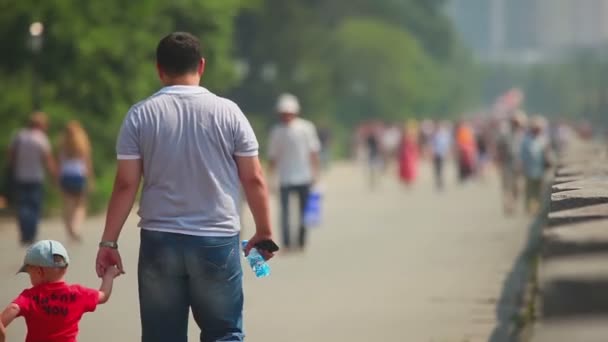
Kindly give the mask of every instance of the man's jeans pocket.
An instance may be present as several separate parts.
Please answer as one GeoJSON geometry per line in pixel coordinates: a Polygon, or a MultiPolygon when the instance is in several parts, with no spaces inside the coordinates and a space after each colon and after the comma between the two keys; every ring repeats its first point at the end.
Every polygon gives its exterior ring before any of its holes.
{"type": "Polygon", "coordinates": [[[240,263],[240,254],[238,237],[229,237],[225,238],[209,238],[206,242],[217,240],[217,244],[208,244],[207,246],[199,248],[190,248],[186,254],[186,265],[188,273],[191,277],[203,277],[215,280],[227,280],[240,273],[241,268],[240,263]]]}

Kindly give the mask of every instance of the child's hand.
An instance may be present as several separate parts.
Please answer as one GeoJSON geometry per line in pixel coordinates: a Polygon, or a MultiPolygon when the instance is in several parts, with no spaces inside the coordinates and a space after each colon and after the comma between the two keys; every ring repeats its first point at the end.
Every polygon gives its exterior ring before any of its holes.
{"type": "Polygon", "coordinates": [[[108,267],[105,272],[104,277],[108,277],[113,279],[119,276],[120,276],[121,272],[120,271],[117,267],[113,266],[112,267],[108,267]]]}

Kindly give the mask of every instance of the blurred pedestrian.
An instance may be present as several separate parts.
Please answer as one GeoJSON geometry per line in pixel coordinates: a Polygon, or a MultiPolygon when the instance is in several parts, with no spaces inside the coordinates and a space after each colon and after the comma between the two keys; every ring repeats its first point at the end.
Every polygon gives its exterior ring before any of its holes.
{"type": "Polygon", "coordinates": [[[383,169],[383,161],[381,148],[380,133],[381,130],[378,124],[368,124],[366,127],[364,139],[365,139],[366,152],[367,156],[366,160],[366,164],[368,172],[369,182],[370,188],[375,189],[379,175],[383,169]]]}
{"type": "Polygon", "coordinates": [[[10,144],[8,158],[12,166],[11,168],[14,173],[16,204],[17,216],[21,242],[25,246],[30,245],[36,240],[39,222],[42,214],[44,193],[45,169],[56,180],[56,163],[53,157],[50,144],[47,136],[48,124],[48,116],[42,112],[36,112],[31,116],[27,127],[19,131],[10,144]]]}
{"type": "Polygon", "coordinates": [[[277,104],[277,111],[281,122],[272,129],[269,141],[269,149],[270,167],[272,172],[276,171],[278,175],[278,180],[280,187],[280,219],[282,231],[283,247],[288,249],[292,248],[290,221],[290,198],[292,194],[297,195],[299,203],[299,225],[298,248],[303,250],[306,244],[307,230],[304,218],[304,214],[311,187],[319,178],[320,168],[319,154],[320,144],[316,128],[311,122],[300,117],[300,105],[298,99],[293,94],[284,94],[279,97],[277,104]]]}
{"type": "Polygon", "coordinates": [[[433,164],[435,181],[436,189],[441,190],[445,187],[444,174],[444,166],[450,152],[452,143],[452,137],[446,122],[437,122],[435,125],[434,131],[431,137],[431,143],[433,159],[433,164]]]}
{"type": "Polygon", "coordinates": [[[418,126],[418,145],[420,150],[419,155],[421,159],[426,159],[431,156],[432,148],[432,137],[434,129],[434,125],[433,120],[429,119],[424,119],[418,126]]]}
{"type": "Polygon", "coordinates": [[[418,143],[419,135],[418,126],[415,120],[411,120],[404,126],[398,154],[399,166],[399,178],[402,183],[409,186],[415,181],[418,173],[418,164],[420,151],[418,143]]]}
{"type": "Polygon", "coordinates": [[[242,313],[243,307],[242,271],[240,259],[239,179],[245,193],[256,225],[256,231],[245,248],[246,255],[254,245],[267,260],[273,256],[273,252],[259,244],[272,245],[273,236],[269,214],[268,192],[258,156],[258,142],[249,121],[235,103],[212,93],[199,85],[205,66],[199,40],[190,33],[174,32],[161,39],[156,50],[157,72],[164,87],[152,96],[133,106],[124,119],[117,141],[117,171],[96,262],[96,273],[101,277],[109,267],[117,266],[124,273],[117,242],[125,221],[130,213],[143,177],[143,186],[138,213],[140,217],[141,237],[138,266],[138,283],[142,342],[187,341],[190,310],[200,330],[200,341],[243,341],[242,313]]]}
{"type": "Polygon", "coordinates": [[[513,214],[520,193],[522,173],[521,146],[525,136],[526,114],[522,111],[515,111],[510,117],[508,122],[503,123],[497,145],[497,160],[502,181],[503,205],[505,214],[509,215],[513,214]]]}
{"type": "Polygon", "coordinates": [[[552,149],[556,154],[557,156],[561,156],[566,148],[567,148],[573,135],[571,128],[563,121],[561,121],[551,125],[549,134],[552,147],[552,149]]]}
{"type": "Polygon", "coordinates": [[[59,181],[63,199],[63,218],[65,227],[69,237],[73,241],[81,241],[80,228],[86,217],[86,197],[88,188],[93,185],[94,178],[91,153],[91,148],[88,136],[86,132],[79,122],[75,121],[69,121],[64,130],[58,155],[59,165],[59,181]]]}
{"type": "Polygon", "coordinates": [[[397,155],[401,141],[402,131],[397,125],[392,124],[383,131],[381,139],[381,149],[383,153],[383,163],[385,166],[385,168],[391,168],[394,163],[397,159],[397,155]]]}
{"type": "Polygon", "coordinates": [[[532,215],[536,214],[541,206],[544,180],[547,168],[552,164],[550,145],[545,133],[546,122],[543,117],[537,116],[530,121],[529,129],[521,145],[521,157],[523,169],[523,173],[525,177],[525,208],[528,214],[532,215]]]}
{"type": "Polygon", "coordinates": [[[456,137],[456,149],[458,172],[460,182],[464,182],[470,179],[474,175],[477,158],[477,146],[475,136],[473,131],[469,124],[463,121],[462,121],[457,124],[455,133],[456,137]]]}
{"type": "Polygon", "coordinates": [[[476,127],[475,131],[475,135],[477,151],[476,172],[479,179],[483,180],[486,174],[489,162],[491,161],[488,135],[488,128],[486,123],[480,123],[476,127]]]}

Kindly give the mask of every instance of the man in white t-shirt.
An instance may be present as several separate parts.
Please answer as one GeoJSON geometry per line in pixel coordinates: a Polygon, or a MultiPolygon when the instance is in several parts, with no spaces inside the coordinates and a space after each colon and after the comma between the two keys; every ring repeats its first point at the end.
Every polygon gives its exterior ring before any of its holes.
{"type": "Polygon", "coordinates": [[[291,245],[290,233],[289,198],[291,194],[297,194],[299,201],[300,217],[298,247],[304,249],[306,241],[306,228],[304,220],[304,212],[311,186],[318,180],[320,164],[319,159],[320,143],[316,129],[313,123],[299,117],[300,111],[300,105],[298,100],[294,95],[284,94],[279,97],[277,108],[281,121],[272,131],[270,136],[269,153],[271,171],[277,171],[280,188],[280,215],[282,231],[282,241],[285,248],[289,249],[291,245]]]}

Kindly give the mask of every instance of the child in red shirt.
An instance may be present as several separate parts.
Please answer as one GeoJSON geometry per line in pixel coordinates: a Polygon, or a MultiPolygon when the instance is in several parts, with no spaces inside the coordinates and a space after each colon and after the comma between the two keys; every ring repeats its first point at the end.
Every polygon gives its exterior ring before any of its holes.
{"type": "Polygon", "coordinates": [[[116,268],[109,268],[104,275],[100,290],[95,290],[74,284],[70,285],[63,281],[70,261],[67,251],[61,243],[51,240],[44,240],[32,245],[27,251],[23,265],[19,272],[25,272],[29,274],[33,287],[25,290],[2,312],[0,328],[0,342],[4,342],[4,327],[8,326],[16,317],[24,316],[27,327],[27,333],[26,342],[76,342],[79,329],[78,324],[84,313],[95,311],[97,305],[106,303],[110,297],[114,278],[120,275],[120,271],[116,268]]]}

